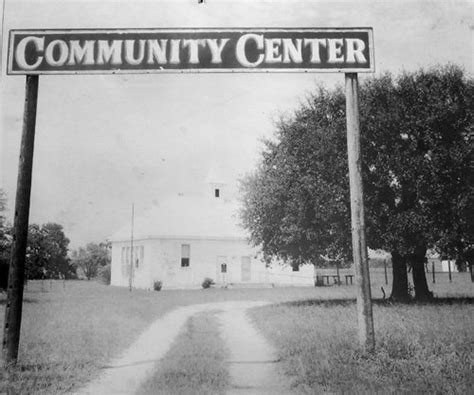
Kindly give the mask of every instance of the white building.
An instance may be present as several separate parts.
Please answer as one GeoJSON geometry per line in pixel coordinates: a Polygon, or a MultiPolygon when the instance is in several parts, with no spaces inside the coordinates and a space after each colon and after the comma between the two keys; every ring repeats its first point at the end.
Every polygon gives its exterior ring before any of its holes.
{"type": "Polygon", "coordinates": [[[110,240],[112,244],[112,265],[111,284],[118,286],[129,286],[131,276],[133,287],[151,289],[156,281],[161,281],[164,288],[191,288],[200,287],[205,277],[213,279],[218,285],[245,284],[262,284],[314,285],[312,266],[303,267],[294,272],[291,267],[275,264],[268,268],[258,255],[258,249],[249,245],[247,233],[239,225],[237,214],[238,207],[235,201],[226,198],[227,191],[224,183],[210,182],[208,188],[208,194],[200,197],[190,197],[179,195],[162,203],[147,215],[137,218],[134,222],[133,251],[132,250],[131,223],[127,225],[112,236],[110,240]]]}

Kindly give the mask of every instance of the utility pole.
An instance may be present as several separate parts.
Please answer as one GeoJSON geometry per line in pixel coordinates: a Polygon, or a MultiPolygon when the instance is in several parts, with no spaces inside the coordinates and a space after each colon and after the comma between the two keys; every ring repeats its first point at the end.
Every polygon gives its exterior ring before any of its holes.
{"type": "Polygon", "coordinates": [[[134,264],[133,261],[134,256],[133,252],[134,244],[134,205],[132,202],[131,226],[131,238],[130,259],[130,268],[129,285],[129,289],[130,293],[132,291],[133,275],[134,264]]]}
{"type": "Polygon", "coordinates": [[[346,106],[347,141],[350,187],[353,259],[354,261],[357,296],[357,305],[359,333],[359,340],[361,345],[368,351],[374,350],[375,346],[375,341],[373,319],[367,249],[365,235],[365,226],[361,161],[359,110],[358,85],[357,73],[345,73],[345,80],[346,106]]]}
{"type": "Polygon", "coordinates": [[[5,366],[16,363],[18,355],[21,325],[25,266],[30,204],[33,159],[39,76],[37,75],[27,75],[26,78],[23,123],[20,149],[13,232],[13,239],[9,271],[7,296],[2,348],[3,354],[3,362],[5,366]]]}

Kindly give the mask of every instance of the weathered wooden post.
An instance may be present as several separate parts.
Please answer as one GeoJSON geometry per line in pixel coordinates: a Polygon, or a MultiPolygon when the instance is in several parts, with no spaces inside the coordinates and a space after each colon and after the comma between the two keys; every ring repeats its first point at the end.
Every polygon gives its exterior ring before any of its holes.
{"type": "Polygon", "coordinates": [[[451,284],[452,280],[452,275],[451,264],[451,260],[448,260],[448,271],[449,281],[451,284]]]}
{"type": "Polygon", "coordinates": [[[433,285],[436,281],[435,276],[435,263],[436,262],[432,261],[432,273],[433,285]]]}
{"type": "Polygon", "coordinates": [[[4,328],[2,349],[3,353],[3,362],[5,366],[16,363],[18,355],[21,325],[25,266],[31,190],[32,171],[34,147],[39,75],[26,75],[25,97],[22,135],[20,150],[14,218],[13,239],[9,272],[4,328]]]}
{"type": "Polygon", "coordinates": [[[359,325],[359,341],[368,351],[372,351],[375,346],[375,341],[371,297],[370,280],[367,249],[365,237],[365,228],[361,160],[359,114],[358,83],[357,73],[345,73],[345,80],[346,106],[347,141],[350,187],[353,258],[355,269],[355,275],[357,290],[357,306],[359,325]]]}

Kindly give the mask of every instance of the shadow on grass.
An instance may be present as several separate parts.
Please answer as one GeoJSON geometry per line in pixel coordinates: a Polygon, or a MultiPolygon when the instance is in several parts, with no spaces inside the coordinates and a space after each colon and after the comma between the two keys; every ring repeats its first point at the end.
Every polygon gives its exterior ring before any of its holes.
{"type": "MultiPolygon", "coordinates": [[[[394,306],[417,305],[467,305],[474,304],[474,297],[466,297],[456,298],[452,297],[436,298],[436,297],[429,301],[418,301],[414,300],[407,302],[409,303],[394,302],[388,299],[372,299],[373,305],[384,306],[389,307],[394,306]]],[[[329,300],[313,299],[294,301],[280,303],[277,305],[295,307],[318,306],[326,307],[343,306],[348,306],[356,304],[356,298],[352,299],[331,299],[329,300]]]]}

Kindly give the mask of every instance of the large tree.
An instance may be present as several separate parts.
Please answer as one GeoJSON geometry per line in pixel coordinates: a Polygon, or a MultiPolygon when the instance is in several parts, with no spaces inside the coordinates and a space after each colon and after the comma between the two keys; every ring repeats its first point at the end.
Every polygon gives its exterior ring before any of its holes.
{"type": "Polygon", "coordinates": [[[256,245],[261,245],[265,257],[269,260],[276,257],[292,264],[312,263],[318,266],[324,265],[330,259],[350,259],[351,255],[349,196],[346,153],[344,109],[345,101],[342,91],[329,92],[321,88],[292,117],[281,119],[277,124],[275,140],[266,140],[262,160],[257,170],[242,181],[243,210],[242,215],[243,224],[250,232],[251,238],[256,245]]]}
{"type": "Polygon", "coordinates": [[[469,238],[469,228],[462,225],[465,221],[462,213],[471,194],[469,190],[472,179],[471,159],[473,151],[472,141],[466,138],[473,126],[474,93],[472,80],[467,80],[460,69],[452,66],[404,74],[394,80],[389,76],[367,81],[361,92],[361,121],[365,184],[368,221],[371,226],[369,237],[369,246],[391,250],[394,276],[392,299],[404,299],[408,297],[406,287],[406,267],[411,267],[416,298],[420,300],[431,298],[425,275],[425,258],[427,250],[441,245],[446,238],[458,241],[469,238]]]}
{"type": "MultiPolygon", "coordinates": [[[[416,297],[421,300],[430,297],[424,270],[424,261],[427,248],[435,247],[455,226],[450,220],[459,208],[459,200],[465,199],[467,178],[471,171],[468,158],[472,151],[472,144],[465,138],[472,125],[473,92],[472,85],[455,66],[440,69],[404,74],[395,80],[388,76],[370,79],[361,86],[361,121],[364,183],[366,202],[368,245],[374,248],[382,248],[392,253],[394,279],[391,298],[399,300],[408,300],[407,266],[412,268],[416,297]]],[[[318,258],[324,255],[332,257],[349,255],[350,226],[344,95],[340,88],[332,91],[319,89],[294,115],[279,122],[275,139],[266,143],[261,164],[255,173],[247,177],[243,184],[244,205],[243,222],[250,231],[253,243],[261,245],[265,254],[297,262],[309,261],[318,264],[318,258]]]]}
{"type": "Polygon", "coordinates": [[[47,223],[40,226],[36,224],[30,224],[28,231],[28,241],[26,255],[26,275],[28,279],[46,279],[71,278],[75,277],[75,270],[67,256],[69,240],[65,235],[62,226],[55,223],[47,223]]]}

